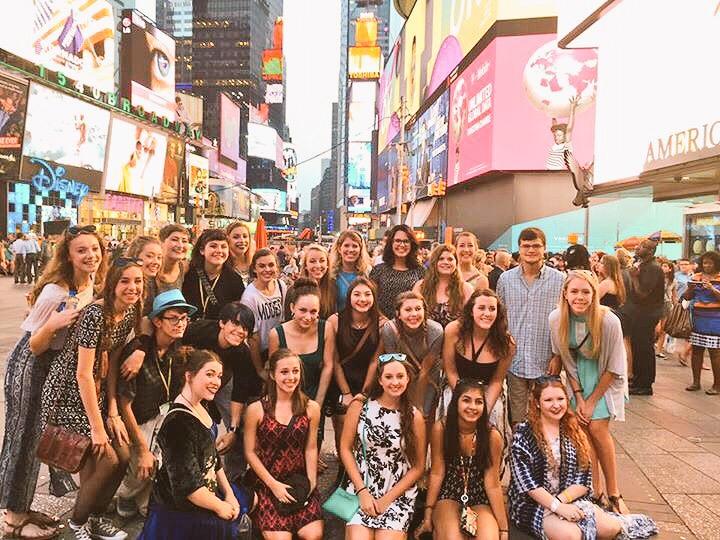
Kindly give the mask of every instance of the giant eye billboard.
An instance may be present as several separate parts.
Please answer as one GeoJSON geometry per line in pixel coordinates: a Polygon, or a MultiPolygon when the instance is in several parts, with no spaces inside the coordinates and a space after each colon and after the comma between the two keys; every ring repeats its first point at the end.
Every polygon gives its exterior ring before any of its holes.
{"type": "Polygon", "coordinates": [[[121,64],[121,84],[126,95],[130,96],[133,106],[141,106],[144,110],[172,120],[176,120],[175,87],[175,43],[174,38],[158,29],[151,21],[135,10],[124,10],[121,23],[122,31],[121,54],[123,60],[121,64]]]}
{"type": "Polygon", "coordinates": [[[115,50],[115,23],[112,6],[107,0],[22,0],[13,2],[4,2],[0,22],[0,48],[36,64],[41,65],[53,71],[61,72],[72,79],[107,92],[114,92],[115,50]]]}

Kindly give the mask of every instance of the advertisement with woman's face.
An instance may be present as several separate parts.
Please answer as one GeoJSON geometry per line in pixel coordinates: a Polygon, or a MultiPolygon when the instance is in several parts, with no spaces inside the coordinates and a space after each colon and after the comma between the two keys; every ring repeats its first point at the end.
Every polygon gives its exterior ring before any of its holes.
{"type": "Polygon", "coordinates": [[[141,125],[126,121],[117,117],[113,117],[105,178],[105,189],[150,197],[160,197],[160,190],[163,179],[167,146],[167,137],[159,132],[150,130],[141,125]]]}

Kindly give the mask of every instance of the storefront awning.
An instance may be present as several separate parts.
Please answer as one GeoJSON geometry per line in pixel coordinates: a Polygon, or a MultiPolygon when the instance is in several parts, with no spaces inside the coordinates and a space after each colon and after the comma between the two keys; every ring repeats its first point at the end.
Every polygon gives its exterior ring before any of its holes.
{"type": "Polygon", "coordinates": [[[435,204],[436,198],[432,198],[416,201],[409,209],[405,222],[408,225],[413,228],[422,227],[428,218],[435,204]]]}

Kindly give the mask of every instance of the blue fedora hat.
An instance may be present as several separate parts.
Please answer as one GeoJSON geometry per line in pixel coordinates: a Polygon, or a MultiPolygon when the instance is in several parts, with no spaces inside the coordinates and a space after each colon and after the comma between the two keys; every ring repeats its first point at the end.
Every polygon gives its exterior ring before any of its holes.
{"type": "Polygon", "coordinates": [[[176,308],[185,309],[189,315],[193,315],[197,311],[196,307],[187,303],[182,293],[179,289],[171,289],[158,294],[153,301],[153,311],[147,316],[152,319],[159,316],[165,311],[169,309],[176,308]]]}

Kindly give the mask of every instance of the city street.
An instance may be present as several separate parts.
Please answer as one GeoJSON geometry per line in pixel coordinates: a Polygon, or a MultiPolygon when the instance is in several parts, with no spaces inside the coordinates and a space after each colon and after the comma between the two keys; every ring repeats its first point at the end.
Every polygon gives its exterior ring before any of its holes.
{"type": "MultiPolygon", "coordinates": [[[[628,505],[633,510],[649,514],[656,520],[661,530],[660,539],[717,539],[720,528],[720,398],[684,391],[689,375],[688,368],[682,368],[675,359],[658,360],[658,375],[654,397],[633,398],[629,406],[627,423],[613,425],[617,444],[621,489],[628,505]]],[[[1,278],[0,283],[2,317],[0,321],[0,353],[4,375],[5,358],[18,337],[18,328],[24,314],[24,295],[29,286],[15,286],[9,278],[1,278]]],[[[72,497],[66,497],[58,500],[47,494],[47,472],[44,468],[39,479],[40,487],[36,496],[36,508],[66,517],[72,506],[72,497]]],[[[332,465],[321,481],[321,487],[327,490],[336,469],[332,465]]],[[[340,523],[331,523],[326,538],[340,538],[340,523]]],[[[132,539],[138,534],[141,524],[134,522],[126,525],[132,539]]],[[[0,409],[4,418],[4,393],[0,409]]],[[[333,457],[328,456],[331,466],[333,457]]]]}

